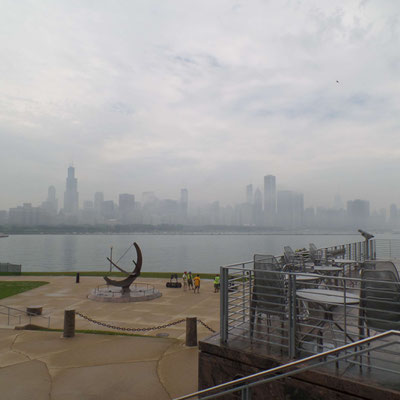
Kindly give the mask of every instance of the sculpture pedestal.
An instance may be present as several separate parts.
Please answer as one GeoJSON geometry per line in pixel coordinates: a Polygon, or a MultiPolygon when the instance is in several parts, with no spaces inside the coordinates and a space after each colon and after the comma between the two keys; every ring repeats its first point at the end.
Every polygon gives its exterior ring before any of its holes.
{"type": "Polygon", "coordinates": [[[104,302],[124,303],[129,302],[134,302],[147,301],[152,300],[156,298],[161,297],[162,293],[151,285],[147,284],[133,284],[128,291],[123,291],[123,289],[118,287],[108,285],[104,285],[94,289],[92,291],[89,295],[88,298],[95,301],[104,302]]]}

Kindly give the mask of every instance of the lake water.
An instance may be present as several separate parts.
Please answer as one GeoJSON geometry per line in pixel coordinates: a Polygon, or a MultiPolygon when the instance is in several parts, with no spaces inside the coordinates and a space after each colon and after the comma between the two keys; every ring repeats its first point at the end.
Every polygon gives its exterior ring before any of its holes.
{"type": "MultiPolygon", "coordinates": [[[[293,249],[307,247],[311,241],[318,247],[324,247],[360,241],[362,237],[358,234],[350,235],[316,235],[210,234],[188,234],[184,235],[164,234],[131,234],[121,235],[90,235],[11,235],[7,238],[0,238],[0,262],[8,262],[22,265],[22,271],[109,271],[109,263],[106,259],[110,254],[110,247],[113,246],[113,260],[117,261],[135,240],[142,249],[144,259],[142,271],[180,272],[184,271],[217,273],[220,266],[252,259],[254,253],[279,255],[283,253],[283,246],[290,245],[293,249]]],[[[128,270],[133,269],[132,259],[137,259],[133,246],[126,255],[117,264],[128,270]]]]}

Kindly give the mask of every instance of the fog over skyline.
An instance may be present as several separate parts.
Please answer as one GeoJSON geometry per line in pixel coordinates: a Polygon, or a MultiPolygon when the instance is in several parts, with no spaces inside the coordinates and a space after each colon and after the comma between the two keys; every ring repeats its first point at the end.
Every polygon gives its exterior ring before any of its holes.
{"type": "Polygon", "coordinates": [[[134,193],[139,201],[143,191],[155,191],[160,198],[178,198],[180,189],[188,188],[191,200],[207,202],[219,200],[225,205],[244,200],[246,184],[262,188],[264,175],[271,174],[277,177],[278,190],[287,189],[304,192],[305,206],[332,206],[335,193],[345,200],[358,198],[370,200],[372,209],[400,203],[400,59],[400,5],[398,1],[251,1],[146,1],[2,0],[0,17],[0,138],[1,142],[0,209],[7,209],[26,202],[38,204],[46,198],[48,186],[53,185],[62,204],[67,167],[73,163],[77,173],[80,202],[92,198],[95,191],[103,191],[106,198],[116,200],[119,193],[134,193]]]}

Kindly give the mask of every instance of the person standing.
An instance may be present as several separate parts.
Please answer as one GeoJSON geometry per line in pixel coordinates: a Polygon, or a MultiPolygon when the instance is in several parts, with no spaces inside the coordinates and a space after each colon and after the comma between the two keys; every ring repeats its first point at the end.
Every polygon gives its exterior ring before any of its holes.
{"type": "Polygon", "coordinates": [[[188,276],[188,286],[189,290],[191,289],[195,289],[193,287],[193,277],[191,271],[189,271],[188,276]]]}
{"type": "Polygon", "coordinates": [[[196,290],[199,295],[200,285],[200,278],[198,274],[197,274],[195,278],[194,279],[194,293],[196,293],[196,290]]]}
{"type": "Polygon", "coordinates": [[[216,275],[214,279],[214,291],[215,293],[219,292],[220,286],[220,276],[218,275],[216,275]]]}
{"type": "Polygon", "coordinates": [[[183,290],[186,291],[188,286],[188,276],[186,271],[185,270],[182,276],[183,286],[183,290]]]}

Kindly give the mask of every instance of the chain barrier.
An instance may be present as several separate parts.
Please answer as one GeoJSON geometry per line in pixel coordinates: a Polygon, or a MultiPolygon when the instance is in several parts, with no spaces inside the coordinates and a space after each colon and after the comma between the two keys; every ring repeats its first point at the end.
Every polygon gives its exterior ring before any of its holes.
{"type": "MultiPolygon", "coordinates": [[[[182,319],[169,323],[162,325],[152,327],[144,328],[137,328],[121,327],[109,324],[108,324],[104,322],[97,321],[81,313],[76,311],[75,313],[79,316],[88,321],[95,324],[105,327],[117,330],[133,332],[145,332],[155,330],[164,329],[181,323],[185,321],[187,319],[182,319]]],[[[199,322],[205,327],[212,332],[215,333],[216,331],[211,328],[202,321],[200,320],[196,320],[199,322]]]]}
{"type": "Polygon", "coordinates": [[[198,322],[213,333],[216,333],[216,331],[210,327],[205,323],[201,320],[197,320],[197,322],[198,322]]]}

